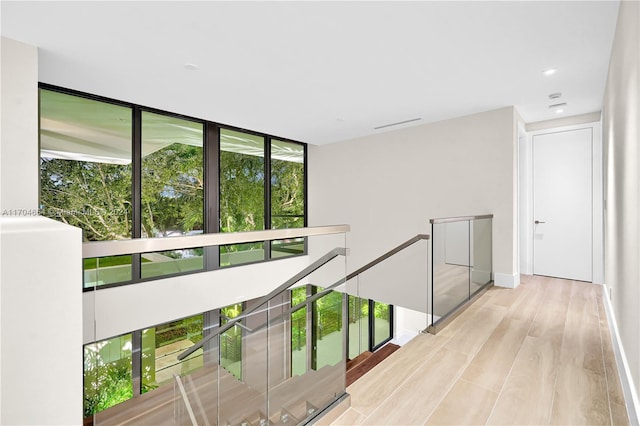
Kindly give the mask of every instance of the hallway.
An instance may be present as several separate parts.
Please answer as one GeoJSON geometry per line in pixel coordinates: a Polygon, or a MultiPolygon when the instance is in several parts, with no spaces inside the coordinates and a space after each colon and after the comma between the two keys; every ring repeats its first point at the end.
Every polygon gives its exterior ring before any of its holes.
{"type": "Polygon", "coordinates": [[[382,362],[379,366],[347,389],[351,397],[351,407],[332,425],[505,424],[623,425],[629,423],[615,360],[600,285],[538,276],[523,277],[523,283],[515,290],[493,287],[473,305],[437,335],[420,335],[382,362]]]}

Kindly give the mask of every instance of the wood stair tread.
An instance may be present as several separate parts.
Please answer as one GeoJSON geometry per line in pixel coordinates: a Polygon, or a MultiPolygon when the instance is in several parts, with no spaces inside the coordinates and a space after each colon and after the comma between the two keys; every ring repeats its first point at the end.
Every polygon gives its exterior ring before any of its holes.
{"type": "Polygon", "coordinates": [[[346,377],[346,386],[349,386],[392,354],[400,348],[400,346],[390,343],[389,343],[374,352],[363,361],[359,363],[352,368],[347,370],[346,377]]]}
{"type": "Polygon", "coordinates": [[[346,367],[347,371],[351,369],[368,359],[373,353],[369,351],[365,351],[359,355],[354,358],[347,361],[346,367]]]}

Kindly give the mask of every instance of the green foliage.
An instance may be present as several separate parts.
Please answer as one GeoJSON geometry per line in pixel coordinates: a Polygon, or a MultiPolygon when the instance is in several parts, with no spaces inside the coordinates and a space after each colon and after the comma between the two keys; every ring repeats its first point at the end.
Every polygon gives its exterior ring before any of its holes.
{"type": "MultiPolygon", "coordinates": [[[[93,241],[131,238],[131,166],[46,158],[41,158],[41,199],[44,215],[84,229],[86,240],[93,241]]],[[[172,232],[184,233],[203,229],[203,171],[202,147],[174,143],[145,157],[142,162],[142,236],[166,235],[172,232]]]]}
{"type": "Polygon", "coordinates": [[[41,178],[41,200],[43,215],[83,229],[85,240],[92,241],[122,239],[131,237],[131,166],[47,158],[41,158],[40,164],[41,178]]]}
{"type": "Polygon", "coordinates": [[[360,298],[353,296],[349,296],[349,322],[354,323],[360,319],[368,317],[369,309],[369,300],[360,298]]]}
{"type": "Polygon", "coordinates": [[[291,314],[291,330],[292,350],[299,350],[306,345],[307,325],[306,317],[307,311],[306,306],[297,310],[291,314]]]}
{"type": "MultiPolygon", "coordinates": [[[[229,364],[241,361],[242,357],[242,330],[239,326],[234,326],[220,335],[220,355],[222,360],[221,363],[225,368],[229,364]]],[[[236,317],[242,313],[242,304],[234,304],[220,309],[221,314],[231,319],[236,317]]],[[[228,322],[226,319],[222,318],[221,323],[222,325],[228,322]]]]}
{"type": "Polygon", "coordinates": [[[304,227],[304,165],[301,163],[272,159],[271,164],[271,191],[272,213],[272,229],[304,227]]]}
{"type": "Polygon", "coordinates": [[[85,348],[84,395],[84,417],[90,416],[133,397],[131,366],[131,356],[129,351],[129,356],[113,362],[105,362],[96,346],[91,344],[85,348]]]}
{"type": "Polygon", "coordinates": [[[155,327],[155,343],[156,349],[181,340],[189,340],[195,343],[201,340],[202,338],[203,323],[204,319],[203,315],[197,315],[195,316],[175,321],[155,327]]]}
{"type": "Polygon", "coordinates": [[[222,232],[238,232],[264,229],[264,158],[255,156],[226,151],[221,151],[220,156],[220,219],[222,232]]]}
{"type": "MultiPolygon", "coordinates": [[[[342,329],[342,293],[333,291],[314,302],[316,313],[317,334],[320,339],[327,335],[342,329]]],[[[321,291],[320,287],[317,291],[321,291]]]]}
{"type": "Polygon", "coordinates": [[[193,230],[203,230],[204,190],[203,165],[203,151],[201,147],[174,143],[164,148],[145,156],[142,161],[142,235],[150,237],[157,236],[165,236],[172,232],[183,234],[193,230]]]}
{"type": "Polygon", "coordinates": [[[391,320],[390,319],[390,305],[379,302],[375,302],[374,305],[374,317],[379,319],[383,319],[387,321],[391,320]]]}

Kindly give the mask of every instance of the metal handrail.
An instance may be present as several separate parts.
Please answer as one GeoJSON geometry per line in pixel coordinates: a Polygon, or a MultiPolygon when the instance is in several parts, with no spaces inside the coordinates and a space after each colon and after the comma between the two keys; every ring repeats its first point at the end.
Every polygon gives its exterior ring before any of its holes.
{"type": "Polygon", "coordinates": [[[430,234],[419,234],[414,237],[404,242],[375,259],[362,267],[351,273],[347,275],[346,280],[347,281],[362,273],[383,261],[402,250],[421,240],[426,240],[430,239],[430,234]]]}
{"type": "MultiPolygon", "coordinates": [[[[419,234],[414,237],[404,242],[392,249],[350,274],[306,299],[302,302],[288,309],[280,315],[273,319],[249,330],[253,332],[263,329],[266,325],[289,315],[293,312],[307,304],[313,302],[329,293],[335,288],[343,284],[404,249],[419,241],[431,239],[429,234],[419,234]]],[[[178,356],[178,360],[182,360],[190,355],[203,346],[207,342],[229,329],[243,319],[247,317],[265,303],[274,297],[282,293],[302,278],[312,272],[305,273],[306,270],[312,267],[314,271],[329,261],[321,260],[329,255],[325,255],[313,264],[306,268],[291,279],[270,293],[259,300],[254,307],[246,311],[210,334],[178,356]],[[305,275],[300,277],[301,273],[305,275]]],[[[341,249],[335,248],[331,253],[341,249]]]]}
{"type": "Polygon", "coordinates": [[[202,347],[209,341],[218,335],[223,333],[233,327],[237,323],[255,311],[268,301],[289,289],[291,286],[307,276],[338,256],[347,256],[347,248],[335,248],[327,253],[279,286],[268,294],[260,298],[253,307],[247,310],[240,315],[234,318],[207,336],[178,356],[178,360],[181,361],[202,347]]]}
{"type": "Polygon", "coordinates": [[[475,220],[484,219],[492,219],[494,215],[492,214],[484,214],[486,215],[465,216],[440,218],[430,219],[430,224],[444,223],[475,220]]]}
{"type": "Polygon", "coordinates": [[[127,240],[100,241],[83,243],[83,258],[89,258],[155,252],[211,246],[215,246],[253,242],[335,234],[349,232],[350,225],[325,226],[254,231],[230,233],[218,233],[171,237],[167,238],[143,238],[127,240]]]}

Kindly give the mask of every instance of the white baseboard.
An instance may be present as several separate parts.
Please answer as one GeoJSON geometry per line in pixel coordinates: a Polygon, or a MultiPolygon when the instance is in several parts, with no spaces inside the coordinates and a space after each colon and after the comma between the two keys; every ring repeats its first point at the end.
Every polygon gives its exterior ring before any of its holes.
{"type": "Polygon", "coordinates": [[[613,347],[619,374],[620,380],[622,386],[629,418],[631,425],[639,425],[640,404],[628,363],[620,337],[616,321],[613,312],[611,302],[608,296],[609,290],[607,286],[603,284],[603,297],[605,309],[612,338],[613,347]]]}
{"type": "Polygon", "coordinates": [[[516,288],[520,283],[520,273],[511,274],[495,273],[494,276],[494,285],[499,287],[512,288],[516,288]]]}

